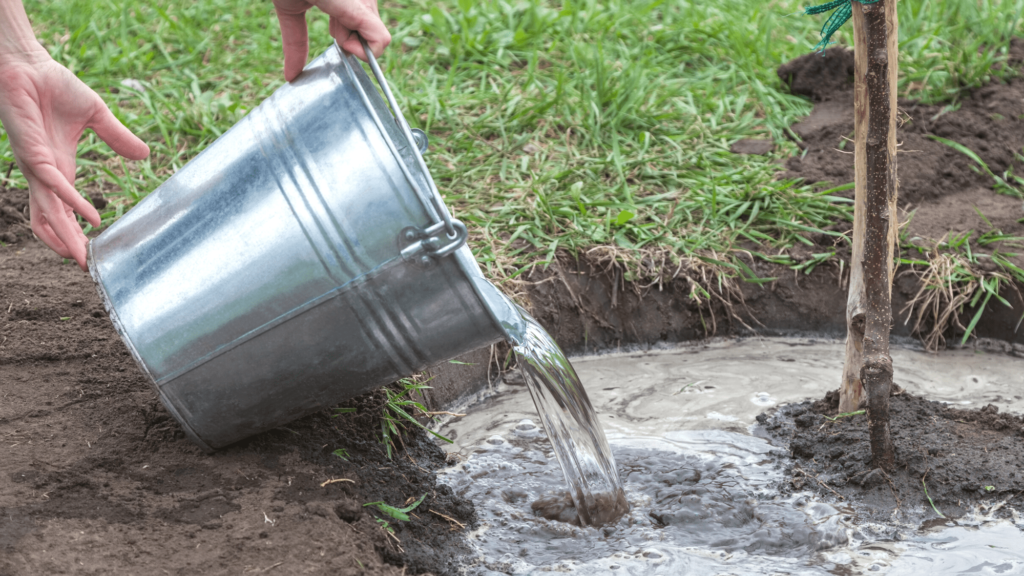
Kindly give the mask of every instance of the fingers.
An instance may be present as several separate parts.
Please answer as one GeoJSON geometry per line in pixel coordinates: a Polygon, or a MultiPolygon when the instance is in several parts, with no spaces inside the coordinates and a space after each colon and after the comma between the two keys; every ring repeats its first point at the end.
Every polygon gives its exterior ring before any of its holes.
{"type": "Polygon", "coordinates": [[[98,107],[96,112],[90,120],[89,127],[119,155],[132,160],[141,160],[148,156],[150,151],[148,146],[118,120],[105,104],[101,102],[98,107]]]}
{"type": "Polygon", "coordinates": [[[391,41],[391,36],[380,17],[376,0],[318,0],[315,4],[330,17],[330,32],[342,49],[366,61],[366,56],[359,39],[352,33],[357,32],[367,43],[375,56],[380,56],[385,48],[391,41]]]}
{"type": "Polygon", "coordinates": [[[294,13],[276,8],[282,35],[282,40],[284,55],[284,71],[286,80],[291,81],[299,75],[305,65],[308,55],[308,35],[305,12],[294,13]]]}
{"type": "MultiPolygon", "coordinates": [[[[359,27],[356,31],[366,41],[375,57],[380,57],[385,48],[391,41],[391,35],[378,16],[361,21],[359,27]]],[[[357,36],[338,19],[332,17],[330,23],[330,33],[338,42],[342,49],[366,61],[365,52],[357,36]]]]}
{"type": "Polygon", "coordinates": [[[88,240],[79,226],[72,211],[53,193],[41,188],[41,184],[34,178],[30,180],[31,227],[37,238],[63,258],[74,259],[83,270],[87,270],[87,246],[88,240]]]}
{"type": "Polygon", "coordinates": [[[79,194],[76,190],[60,172],[56,167],[50,164],[38,164],[30,167],[33,175],[41,186],[53,192],[58,198],[69,206],[76,212],[81,215],[91,224],[95,227],[100,227],[101,219],[99,213],[91,203],[79,194]]]}
{"type": "Polygon", "coordinates": [[[87,246],[88,240],[72,215],[58,215],[52,218],[47,218],[46,222],[47,226],[39,226],[33,227],[33,231],[39,236],[39,231],[46,233],[52,230],[53,234],[62,242],[65,248],[65,253],[55,250],[59,254],[66,258],[74,259],[83,270],[87,270],[87,246]]]}

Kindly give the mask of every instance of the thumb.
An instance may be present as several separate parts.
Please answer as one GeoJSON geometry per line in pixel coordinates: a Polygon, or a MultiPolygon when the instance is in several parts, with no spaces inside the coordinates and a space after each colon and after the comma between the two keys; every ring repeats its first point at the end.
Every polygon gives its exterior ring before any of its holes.
{"type": "Polygon", "coordinates": [[[119,155],[132,160],[141,160],[148,156],[150,151],[148,146],[117,119],[105,104],[101,102],[88,125],[105,142],[119,155]]]}

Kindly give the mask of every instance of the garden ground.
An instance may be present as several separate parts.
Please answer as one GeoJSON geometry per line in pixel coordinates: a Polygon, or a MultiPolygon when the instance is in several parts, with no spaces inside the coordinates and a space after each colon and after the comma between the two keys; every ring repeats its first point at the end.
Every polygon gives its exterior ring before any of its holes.
{"type": "MultiPolygon", "coordinates": [[[[397,42],[385,61],[414,121],[432,134],[431,168],[456,213],[472,225],[474,250],[492,278],[527,302],[567,350],[582,351],[749,332],[842,331],[852,155],[842,139],[853,131],[848,111],[848,56],[812,56],[782,69],[796,96],[775,75],[780,64],[809,51],[819,24],[805,18],[784,18],[798,3],[612,3],[606,8],[462,3],[429,7],[417,3],[385,5],[397,42]]],[[[14,170],[0,192],[0,478],[0,573],[234,573],[248,571],[371,573],[446,572],[474,515],[472,505],[437,485],[432,471],[444,463],[440,451],[415,430],[391,463],[377,440],[380,393],[354,400],[355,415],[316,414],[208,457],[185,440],[137,369],[108,321],[89,278],[29,238],[23,182],[14,170]],[[409,522],[392,521],[393,539],[365,503],[382,500],[396,507],[427,494],[409,522]]],[[[910,118],[900,138],[901,208],[915,214],[902,238],[904,262],[894,290],[895,334],[922,337],[937,346],[962,342],[968,327],[1008,353],[1024,354],[1018,257],[1010,255],[1024,234],[1021,188],[1024,112],[1019,43],[1009,44],[1024,2],[901,3],[901,107],[910,118]],[[906,303],[935,293],[915,333],[906,303]]],[[[178,11],[166,5],[95,9],[91,2],[29,3],[40,36],[51,51],[100,91],[126,123],[155,143],[150,161],[122,165],[90,136],[84,145],[79,181],[110,222],[231,125],[280,82],[273,16],[268,11],[226,2],[200,3],[178,11]]],[[[312,32],[325,37],[325,21],[317,19],[312,32]]],[[[0,154],[11,161],[4,134],[0,154]]]]}

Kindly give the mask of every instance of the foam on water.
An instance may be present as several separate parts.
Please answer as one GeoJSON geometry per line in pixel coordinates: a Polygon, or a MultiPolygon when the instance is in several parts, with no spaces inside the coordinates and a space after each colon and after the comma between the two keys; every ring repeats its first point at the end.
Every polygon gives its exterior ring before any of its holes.
{"type": "MultiPolygon", "coordinates": [[[[776,464],[788,457],[765,440],[749,435],[754,416],[767,406],[821,395],[836,386],[841,368],[841,343],[784,340],[734,342],[648,354],[627,354],[576,360],[579,372],[605,428],[630,509],[618,522],[599,527],[578,526],[537,514],[530,505],[564,486],[556,455],[534,411],[526,385],[500,384],[495,392],[442,431],[457,435],[454,448],[465,460],[443,472],[442,479],[475,503],[482,525],[469,536],[478,553],[471,574],[565,571],[581,574],[697,574],[706,575],[785,574],[1024,574],[1024,521],[996,520],[978,513],[948,524],[867,523],[858,517],[856,504],[827,501],[807,493],[781,497],[776,486],[783,480],[776,464]]],[[[936,399],[971,403],[996,401],[1013,410],[1021,379],[1020,360],[966,353],[947,358],[894,349],[907,386],[936,399]]]]}

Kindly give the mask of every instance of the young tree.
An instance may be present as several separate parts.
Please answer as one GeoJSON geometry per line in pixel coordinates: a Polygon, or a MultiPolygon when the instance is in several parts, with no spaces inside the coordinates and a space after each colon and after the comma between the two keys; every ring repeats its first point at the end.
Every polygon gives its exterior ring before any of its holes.
{"type": "Polygon", "coordinates": [[[847,309],[848,331],[844,371],[840,393],[840,412],[850,412],[866,405],[873,465],[890,471],[894,464],[894,451],[890,435],[889,397],[893,381],[893,368],[889,348],[891,314],[891,292],[898,227],[897,215],[896,132],[898,52],[896,0],[837,0],[806,11],[813,14],[836,9],[823,28],[823,44],[827,44],[829,36],[851,16],[854,24],[855,78],[855,204],[852,257],[847,309]]]}

